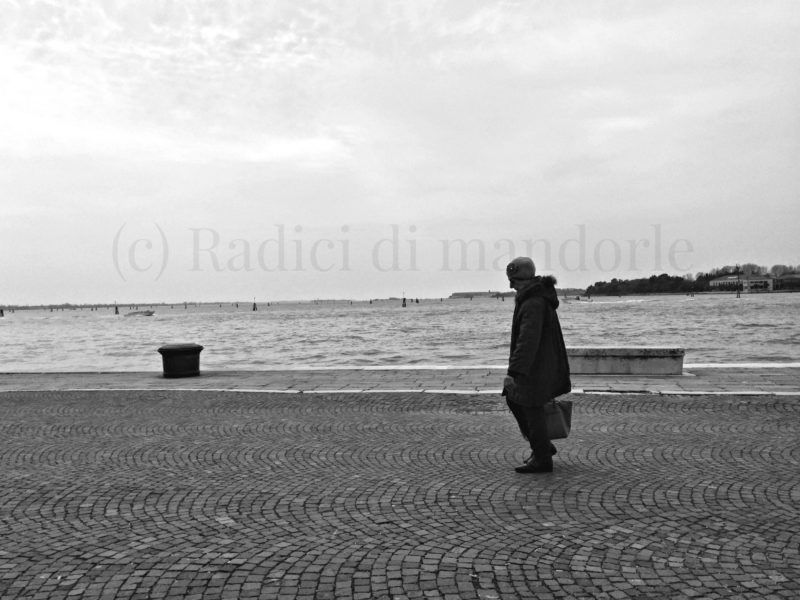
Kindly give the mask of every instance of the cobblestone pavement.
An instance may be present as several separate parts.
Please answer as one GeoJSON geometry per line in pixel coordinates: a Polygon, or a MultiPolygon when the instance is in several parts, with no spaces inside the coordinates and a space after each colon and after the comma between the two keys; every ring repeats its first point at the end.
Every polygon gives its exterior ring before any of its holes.
{"type": "Polygon", "coordinates": [[[3,599],[410,598],[600,598],[721,598],[786,599],[800,597],[800,396],[722,396],[574,395],[574,431],[568,440],[559,441],[554,474],[520,475],[512,469],[526,456],[525,446],[499,397],[487,395],[409,394],[267,394],[230,392],[132,391],[67,392],[0,392],[0,595],[3,599]]]}

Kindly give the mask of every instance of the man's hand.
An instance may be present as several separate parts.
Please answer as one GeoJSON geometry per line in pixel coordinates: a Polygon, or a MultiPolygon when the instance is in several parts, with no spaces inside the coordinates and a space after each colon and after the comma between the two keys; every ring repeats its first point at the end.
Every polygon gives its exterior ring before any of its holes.
{"type": "Polygon", "coordinates": [[[506,376],[504,379],[503,383],[503,387],[506,388],[513,388],[515,384],[515,382],[514,378],[510,376],[506,376]]]}

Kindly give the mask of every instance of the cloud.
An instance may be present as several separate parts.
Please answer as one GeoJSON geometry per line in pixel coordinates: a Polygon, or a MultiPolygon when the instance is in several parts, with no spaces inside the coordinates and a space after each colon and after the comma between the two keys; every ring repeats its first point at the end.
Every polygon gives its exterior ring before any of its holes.
{"type": "MultiPolygon", "coordinates": [[[[215,3],[200,6],[199,14],[178,8],[161,11],[151,6],[133,11],[123,5],[102,12],[92,3],[64,5],[41,3],[30,13],[22,11],[14,26],[3,31],[4,58],[0,70],[6,86],[0,105],[0,116],[5,133],[0,150],[7,154],[117,154],[143,152],[169,160],[306,161],[315,166],[342,160],[348,153],[340,140],[329,137],[314,119],[315,109],[307,106],[315,84],[313,75],[307,83],[294,77],[294,70],[314,65],[325,42],[303,26],[294,20],[284,28],[273,26],[256,35],[246,16],[229,12],[215,3]]],[[[254,21],[269,20],[262,9],[254,21]]]]}
{"type": "Polygon", "coordinates": [[[800,250],[783,225],[797,216],[800,84],[795,71],[800,54],[800,4],[789,2],[550,3],[519,1],[468,3],[460,0],[431,2],[216,1],[109,3],[40,1],[9,4],[0,27],[0,158],[5,166],[0,185],[19,236],[6,244],[24,246],[26,222],[56,253],[65,251],[57,223],[40,236],[47,215],[72,215],[84,238],[102,242],[115,224],[111,207],[152,220],[215,222],[233,232],[265,224],[364,223],[417,225],[458,237],[516,238],[530,230],[550,240],[584,222],[597,238],[624,239],[655,222],[673,225],[706,244],[728,244],[723,232],[744,219],[775,235],[788,253],[800,250]]]}

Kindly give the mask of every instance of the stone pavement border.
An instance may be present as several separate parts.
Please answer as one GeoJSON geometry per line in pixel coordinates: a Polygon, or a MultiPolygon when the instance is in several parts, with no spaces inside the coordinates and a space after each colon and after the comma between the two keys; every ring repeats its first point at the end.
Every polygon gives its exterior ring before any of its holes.
{"type": "MultiPolygon", "coordinates": [[[[165,379],[160,372],[37,373],[0,373],[0,391],[27,390],[158,389],[169,390],[230,390],[283,393],[363,393],[386,392],[404,393],[421,392],[432,393],[497,394],[501,385],[504,368],[496,366],[440,367],[413,366],[241,371],[216,371],[202,370],[199,377],[165,379]]],[[[779,366],[771,363],[762,365],[687,365],[683,375],[667,376],[595,375],[572,375],[574,391],[582,393],[610,393],[676,395],[794,395],[800,393],[800,365],[779,366]]]]}

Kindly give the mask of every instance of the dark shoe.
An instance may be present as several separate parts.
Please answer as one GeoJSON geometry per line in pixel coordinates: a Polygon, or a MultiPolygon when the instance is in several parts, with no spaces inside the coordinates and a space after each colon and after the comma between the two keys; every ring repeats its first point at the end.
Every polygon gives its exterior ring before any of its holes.
{"type": "MultiPolygon", "coordinates": [[[[553,456],[557,454],[557,449],[551,442],[550,447],[550,452],[551,456],[553,456]]],[[[528,459],[526,459],[526,463],[531,461],[534,460],[534,455],[532,452],[528,459]]]]}
{"type": "Polygon", "coordinates": [[[552,460],[543,461],[535,460],[530,460],[523,465],[516,467],[515,471],[519,473],[549,473],[553,471],[553,464],[552,460]]]}

